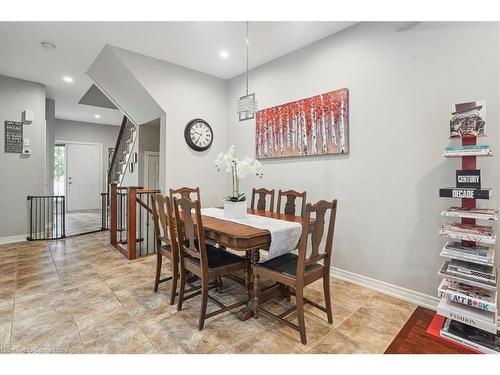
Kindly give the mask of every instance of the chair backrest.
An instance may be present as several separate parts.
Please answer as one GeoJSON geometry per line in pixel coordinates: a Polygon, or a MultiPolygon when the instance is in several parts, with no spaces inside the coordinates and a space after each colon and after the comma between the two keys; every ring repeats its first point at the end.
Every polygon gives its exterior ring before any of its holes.
{"type": "Polygon", "coordinates": [[[201,215],[201,208],[199,200],[193,201],[186,198],[174,198],[174,205],[175,219],[177,226],[177,235],[181,264],[185,263],[183,258],[187,255],[199,259],[202,269],[207,270],[208,266],[205,237],[204,233],[201,215]]]}
{"type": "Polygon", "coordinates": [[[296,199],[299,198],[301,199],[301,208],[300,215],[303,215],[305,213],[306,199],[306,193],[305,191],[301,193],[293,190],[282,191],[281,188],[278,192],[277,212],[281,213],[281,208],[282,198],[286,196],[286,202],[284,208],[284,214],[292,215],[296,215],[296,199]]]}
{"type": "Polygon", "coordinates": [[[154,194],[152,201],[152,212],[157,244],[157,250],[161,247],[163,242],[164,243],[171,246],[172,252],[174,255],[178,255],[178,248],[177,239],[175,233],[175,226],[173,216],[173,211],[172,202],[170,198],[166,196],[162,196],[161,194],[154,194]]]}
{"type": "Polygon", "coordinates": [[[337,208],[337,199],[330,202],[322,200],[313,205],[309,203],[306,207],[303,217],[303,226],[301,238],[299,244],[299,257],[297,267],[297,278],[303,277],[307,265],[324,260],[324,267],[330,267],[331,257],[333,245],[333,240],[337,208]],[[329,217],[329,221],[326,240],[324,251],[320,253],[320,247],[324,234],[328,211],[330,211],[329,217]],[[308,247],[310,237],[311,251],[308,253],[308,247]]]}
{"type": "Polygon", "coordinates": [[[258,188],[260,189],[253,188],[252,192],[251,203],[251,209],[254,209],[266,211],[266,198],[269,194],[270,198],[270,206],[268,211],[274,211],[274,203],[275,191],[274,189],[270,190],[263,188],[258,188]],[[255,199],[258,194],[258,199],[256,207],[255,205],[255,199]]]}
{"type": "Polygon", "coordinates": [[[174,189],[169,189],[170,197],[171,198],[173,204],[173,199],[176,198],[184,198],[189,199],[194,201],[195,200],[199,201],[201,205],[200,191],[199,187],[194,188],[184,187],[180,187],[182,188],[174,189]],[[192,197],[192,194],[196,194],[195,198],[192,197]]]}

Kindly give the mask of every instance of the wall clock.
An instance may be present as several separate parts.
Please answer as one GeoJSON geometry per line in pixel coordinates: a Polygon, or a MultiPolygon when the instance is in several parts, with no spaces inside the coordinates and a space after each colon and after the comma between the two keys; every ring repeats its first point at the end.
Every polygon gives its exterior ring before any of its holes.
{"type": "Polygon", "coordinates": [[[190,148],[196,151],[204,151],[208,149],[211,145],[213,141],[213,132],[209,124],[205,120],[199,119],[193,119],[186,125],[184,133],[185,140],[190,148]]]}

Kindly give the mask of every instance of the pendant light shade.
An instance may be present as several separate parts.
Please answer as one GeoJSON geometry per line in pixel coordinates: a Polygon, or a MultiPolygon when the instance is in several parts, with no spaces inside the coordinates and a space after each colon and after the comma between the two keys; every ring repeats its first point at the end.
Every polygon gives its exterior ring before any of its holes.
{"type": "Polygon", "coordinates": [[[248,72],[249,68],[249,24],[247,20],[246,25],[246,36],[245,40],[246,48],[246,92],[245,96],[240,97],[237,103],[237,110],[239,121],[242,121],[254,118],[256,110],[256,102],[254,93],[249,94],[248,90],[249,86],[248,72]]]}

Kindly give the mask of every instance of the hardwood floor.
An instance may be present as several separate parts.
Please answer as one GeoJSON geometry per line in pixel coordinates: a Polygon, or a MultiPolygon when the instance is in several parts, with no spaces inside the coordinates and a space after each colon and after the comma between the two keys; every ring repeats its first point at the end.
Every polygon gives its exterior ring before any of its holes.
{"type": "Polygon", "coordinates": [[[469,352],[458,348],[449,344],[439,341],[426,333],[426,331],[435,313],[434,311],[422,307],[418,307],[408,320],[404,326],[386,350],[384,354],[468,354],[469,352]]]}

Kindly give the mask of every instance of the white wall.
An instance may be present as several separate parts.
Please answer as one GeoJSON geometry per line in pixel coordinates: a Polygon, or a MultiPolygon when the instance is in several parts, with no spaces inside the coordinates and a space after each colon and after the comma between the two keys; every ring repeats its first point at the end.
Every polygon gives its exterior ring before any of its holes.
{"type": "MultiPolygon", "coordinates": [[[[444,221],[440,216],[441,209],[461,202],[437,197],[439,187],[454,186],[455,169],[460,169],[460,160],[447,160],[441,156],[448,139],[449,105],[481,98],[487,102],[487,141],[500,153],[498,125],[499,113],[499,36],[497,23],[424,23],[398,33],[390,23],[363,23],[253,70],[250,76],[250,92],[255,92],[260,109],[346,87],[350,90],[350,154],[345,156],[314,157],[264,161],[264,178],[260,181],[250,177],[243,181],[242,187],[248,194],[253,186],[307,190],[309,201],[338,198],[339,202],[333,261],[335,267],[434,296],[440,279],[436,275],[442,261],[438,255],[444,241],[434,235],[444,221]]],[[[226,106],[228,119],[228,141],[236,145],[241,156],[255,156],[254,121],[238,122],[234,108],[236,100],[244,93],[244,80],[241,76],[229,81],[226,106]]],[[[499,188],[498,156],[478,160],[485,186],[499,188]]],[[[481,207],[499,207],[495,197],[491,202],[481,202],[481,207]]]]}
{"type": "Polygon", "coordinates": [[[225,179],[217,175],[214,166],[214,160],[220,151],[227,150],[226,81],[201,73],[128,51],[112,47],[114,53],[160,106],[166,115],[161,117],[161,130],[160,151],[163,156],[160,161],[160,185],[162,192],[171,187],[175,188],[183,186],[199,186],[202,192],[202,202],[203,206],[212,205],[220,205],[222,197],[225,193],[224,189],[225,179]],[[214,140],[210,149],[204,152],[196,152],[188,148],[184,139],[184,129],[187,123],[194,118],[202,118],[210,124],[214,133],[214,140]]]}
{"type": "Polygon", "coordinates": [[[45,106],[45,87],[40,84],[4,76],[0,76],[0,195],[0,208],[1,212],[0,227],[0,237],[26,236],[28,225],[27,195],[41,195],[45,194],[46,154],[45,106]],[[26,109],[33,109],[35,120],[29,125],[24,125],[23,136],[30,139],[32,154],[28,156],[14,153],[5,153],[4,144],[4,121],[21,121],[22,111],[26,109]]]}
{"type": "Polygon", "coordinates": [[[56,141],[70,141],[77,142],[102,143],[102,192],[106,192],[107,171],[108,157],[108,149],[115,147],[117,138],[119,133],[120,127],[116,126],[90,123],[73,121],[60,119],[56,119],[54,135],[56,141]]]}

